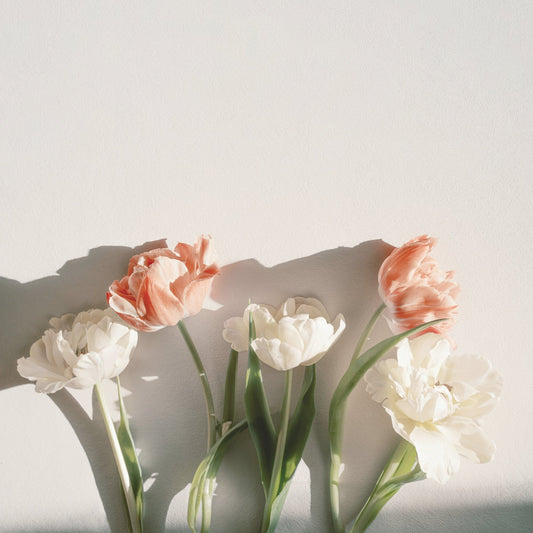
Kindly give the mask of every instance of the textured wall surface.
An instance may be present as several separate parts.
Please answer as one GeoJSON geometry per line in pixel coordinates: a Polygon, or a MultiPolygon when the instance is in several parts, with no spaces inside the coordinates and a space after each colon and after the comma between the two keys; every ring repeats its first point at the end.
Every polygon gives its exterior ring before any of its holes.
{"type": "MultiPolygon", "coordinates": [[[[320,533],[330,531],[325,490],[328,400],[348,361],[357,336],[378,303],[376,272],[390,248],[424,232],[440,237],[434,255],[445,269],[455,269],[462,288],[459,319],[453,335],[461,352],[487,356],[504,376],[504,396],[484,425],[499,447],[491,465],[464,464],[445,487],[428,480],[403,488],[369,530],[373,532],[527,531],[533,518],[533,408],[531,322],[533,119],[533,11],[531,2],[382,2],[65,2],[46,2],[4,2],[0,8],[1,145],[0,246],[0,472],[1,532],[123,532],[125,520],[120,491],[100,415],[89,393],[61,391],[47,398],[15,374],[15,362],[44,331],[49,317],[105,304],[105,288],[123,273],[133,249],[162,242],[192,241],[200,233],[212,233],[223,269],[213,288],[211,308],[187,320],[204,358],[217,403],[221,402],[228,347],[221,337],[222,321],[242,311],[249,299],[274,304],[295,293],[321,297],[332,314],[345,313],[349,329],[318,366],[317,417],[278,530],[320,533]]],[[[147,483],[146,532],[186,532],[187,484],[202,457],[205,429],[201,390],[177,328],[144,335],[121,381],[129,393],[126,402],[147,483]]],[[[364,500],[396,440],[387,416],[360,386],[349,401],[342,511],[348,521],[364,500]]],[[[262,499],[253,447],[244,435],[228,454],[221,471],[214,507],[214,532],[247,532],[257,530],[262,499]]],[[[274,371],[264,371],[273,408],[280,409],[282,380],[274,371]]],[[[383,323],[374,334],[377,340],[388,333],[383,323]]],[[[246,360],[240,360],[241,393],[246,360]]]]}

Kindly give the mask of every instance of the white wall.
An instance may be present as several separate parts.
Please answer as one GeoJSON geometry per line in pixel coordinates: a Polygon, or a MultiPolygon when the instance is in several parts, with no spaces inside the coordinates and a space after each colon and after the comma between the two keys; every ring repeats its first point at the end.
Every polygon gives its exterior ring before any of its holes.
{"type": "MultiPolygon", "coordinates": [[[[315,294],[325,301],[332,314],[344,312],[350,326],[344,338],[319,365],[318,416],[279,531],[328,531],[324,470],[328,400],[360,329],[377,302],[375,274],[390,247],[424,232],[441,238],[434,254],[445,268],[454,269],[462,287],[460,319],[453,334],[461,352],[486,355],[502,373],[506,382],[501,403],[485,425],[499,447],[494,463],[482,466],[467,464],[444,488],[428,480],[403,489],[385,509],[370,531],[524,531],[533,517],[531,342],[532,186],[532,4],[528,2],[362,2],[178,2],[156,3],[4,2],[0,9],[1,140],[0,253],[1,328],[0,453],[1,532],[123,531],[124,518],[118,482],[99,416],[87,393],[39,395],[15,373],[15,362],[42,333],[50,316],[105,303],[105,288],[124,271],[132,249],[148,241],[190,242],[202,231],[214,235],[223,273],[214,286],[213,299],[223,306],[190,319],[189,325],[204,355],[217,400],[221,398],[227,347],[219,335],[224,318],[240,313],[249,297],[274,304],[295,293],[315,294]]],[[[171,329],[144,336],[122,382],[132,394],[126,399],[145,474],[156,478],[147,495],[147,532],[185,531],[185,488],[201,455],[205,436],[201,392],[178,332],[171,329]]],[[[362,502],[395,440],[388,418],[360,388],[350,404],[343,509],[347,519],[362,502]]],[[[224,463],[215,502],[213,531],[252,531],[259,520],[262,495],[251,445],[244,437],[224,463]]],[[[275,409],[281,385],[275,372],[265,371],[275,409]]]]}

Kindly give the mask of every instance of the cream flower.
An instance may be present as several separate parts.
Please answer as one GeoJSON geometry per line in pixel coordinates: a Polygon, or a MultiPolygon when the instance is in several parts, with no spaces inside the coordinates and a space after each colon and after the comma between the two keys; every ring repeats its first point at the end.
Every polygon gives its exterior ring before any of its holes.
{"type": "Polygon", "coordinates": [[[130,356],[137,343],[138,332],[127,326],[111,309],[102,310],[94,309],[76,314],[69,314],[50,320],[51,328],[45,331],[42,337],[31,346],[29,357],[17,359],[17,369],[20,375],[36,383],[36,392],[52,393],[66,386],[73,388],[87,388],[99,383],[105,378],[111,378],[120,374],[129,362],[130,356]]]}
{"type": "Polygon", "coordinates": [[[444,337],[433,333],[429,333],[410,341],[405,339],[397,345],[397,358],[380,361],[366,374],[367,390],[374,400],[381,403],[390,416],[395,431],[415,446],[420,466],[428,477],[443,484],[459,469],[460,455],[480,464],[491,460],[495,449],[494,445],[480,428],[479,420],[496,406],[502,387],[502,379],[499,373],[493,369],[489,361],[481,357],[452,355],[450,344],[444,337]]]}
{"type": "Polygon", "coordinates": [[[305,366],[315,364],[336,341],[345,328],[345,321],[342,314],[337,315],[335,321],[331,324],[328,313],[320,301],[313,298],[294,297],[286,300],[279,309],[266,305],[250,304],[245,310],[242,318],[236,317],[226,320],[224,324],[223,338],[237,351],[244,351],[248,349],[248,336],[249,313],[252,313],[257,336],[251,345],[261,361],[278,370],[287,370],[301,365],[305,366]]]}

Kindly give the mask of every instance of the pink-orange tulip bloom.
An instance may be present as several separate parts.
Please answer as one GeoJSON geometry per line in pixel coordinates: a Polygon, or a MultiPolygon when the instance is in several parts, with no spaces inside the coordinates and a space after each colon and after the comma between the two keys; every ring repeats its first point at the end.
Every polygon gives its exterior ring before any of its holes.
{"type": "Polygon", "coordinates": [[[122,319],[140,331],[154,331],[170,325],[176,325],[181,319],[199,312],[210,290],[213,279],[220,271],[218,266],[214,261],[211,238],[207,236],[201,236],[195,245],[180,243],[172,250],[168,248],[155,249],[135,256],[130,259],[127,276],[113,282],[107,294],[109,306],[116,311],[122,319]]]}
{"type": "Polygon", "coordinates": [[[378,276],[379,284],[379,293],[387,308],[385,316],[393,333],[401,333],[421,324],[437,319],[446,318],[447,320],[427,329],[423,333],[433,332],[442,333],[450,329],[455,323],[455,316],[457,312],[456,299],[460,290],[458,285],[453,279],[454,271],[445,272],[440,269],[437,262],[429,255],[437,240],[427,235],[424,235],[411,240],[399,248],[395,249],[385,260],[380,268],[378,276]]]}

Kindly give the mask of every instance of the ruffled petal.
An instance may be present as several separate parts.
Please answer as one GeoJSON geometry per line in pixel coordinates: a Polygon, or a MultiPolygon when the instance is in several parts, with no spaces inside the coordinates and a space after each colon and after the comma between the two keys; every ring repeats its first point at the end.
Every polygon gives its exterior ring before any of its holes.
{"type": "Polygon", "coordinates": [[[416,449],[419,463],[422,470],[429,478],[433,479],[442,484],[446,483],[453,474],[458,471],[460,464],[460,456],[453,443],[448,438],[438,431],[429,431],[421,426],[417,426],[410,434],[409,439],[416,449]]]}
{"type": "Polygon", "coordinates": [[[104,363],[99,353],[93,352],[89,352],[82,355],[77,364],[73,369],[73,373],[77,378],[80,385],[84,388],[90,387],[101,382],[104,379],[105,375],[104,363]]]}
{"type": "Polygon", "coordinates": [[[476,422],[469,418],[455,416],[440,424],[440,430],[455,446],[460,454],[470,460],[476,463],[486,463],[492,461],[495,451],[495,445],[487,436],[476,422]]]}
{"type": "Polygon", "coordinates": [[[150,324],[163,326],[174,325],[185,315],[185,309],[183,304],[170,289],[170,281],[174,280],[187,273],[185,265],[180,261],[170,259],[166,257],[157,257],[154,261],[141,286],[136,303],[136,307],[140,317],[150,324]]]}

